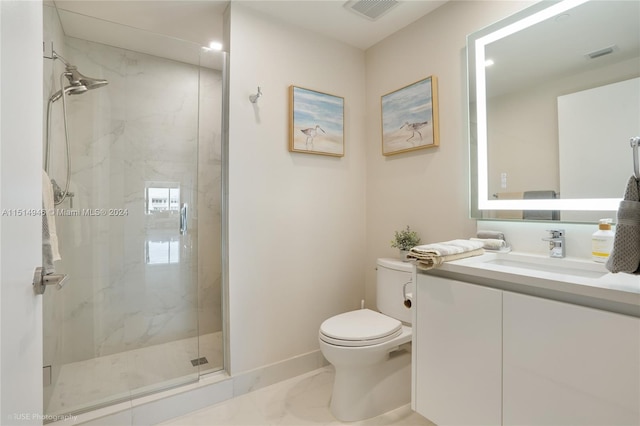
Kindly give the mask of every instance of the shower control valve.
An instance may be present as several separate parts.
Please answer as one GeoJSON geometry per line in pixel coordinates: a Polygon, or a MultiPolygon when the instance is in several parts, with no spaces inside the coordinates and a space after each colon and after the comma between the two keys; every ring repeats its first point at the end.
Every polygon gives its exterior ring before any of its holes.
{"type": "Polygon", "coordinates": [[[33,282],[34,290],[37,294],[44,294],[47,285],[56,285],[59,290],[65,284],[68,278],[67,274],[53,274],[43,275],[43,267],[37,267],[34,272],[33,282]]]}

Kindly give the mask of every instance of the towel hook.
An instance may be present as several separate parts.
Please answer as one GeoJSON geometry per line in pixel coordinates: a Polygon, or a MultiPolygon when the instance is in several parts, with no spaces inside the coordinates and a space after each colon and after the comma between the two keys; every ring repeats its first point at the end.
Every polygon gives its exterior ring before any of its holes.
{"type": "Polygon", "coordinates": [[[255,104],[260,96],[262,96],[262,94],[260,86],[258,86],[257,91],[258,92],[254,95],[250,95],[249,98],[250,102],[254,103],[255,104]]]}
{"type": "Polygon", "coordinates": [[[638,157],[638,147],[640,144],[640,136],[635,136],[637,137],[632,137],[630,140],[630,146],[632,147],[633,151],[633,159],[634,171],[634,175],[637,180],[640,180],[640,171],[638,157]]]}

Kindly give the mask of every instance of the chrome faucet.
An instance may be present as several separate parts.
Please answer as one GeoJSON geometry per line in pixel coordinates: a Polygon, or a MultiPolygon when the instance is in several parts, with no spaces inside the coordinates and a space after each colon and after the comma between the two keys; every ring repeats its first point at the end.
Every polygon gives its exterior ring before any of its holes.
{"type": "Polygon", "coordinates": [[[565,258],[565,236],[564,238],[565,230],[547,230],[550,234],[550,238],[543,238],[542,241],[549,241],[549,256],[553,258],[565,258]]]}

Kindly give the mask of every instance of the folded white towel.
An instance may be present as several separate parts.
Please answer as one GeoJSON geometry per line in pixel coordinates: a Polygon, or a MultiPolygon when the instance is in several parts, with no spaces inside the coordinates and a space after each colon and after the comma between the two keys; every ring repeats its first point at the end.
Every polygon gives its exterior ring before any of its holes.
{"type": "Polygon", "coordinates": [[[472,251],[483,247],[483,242],[461,239],[457,239],[449,241],[416,246],[411,249],[409,255],[414,255],[418,257],[425,255],[435,255],[440,256],[464,253],[465,252],[472,251]]]}
{"type": "Polygon", "coordinates": [[[483,254],[484,252],[483,248],[484,244],[481,242],[468,240],[458,239],[444,242],[422,245],[414,247],[409,251],[408,258],[417,260],[416,266],[420,269],[426,270],[435,268],[445,262],[483,254]]]}

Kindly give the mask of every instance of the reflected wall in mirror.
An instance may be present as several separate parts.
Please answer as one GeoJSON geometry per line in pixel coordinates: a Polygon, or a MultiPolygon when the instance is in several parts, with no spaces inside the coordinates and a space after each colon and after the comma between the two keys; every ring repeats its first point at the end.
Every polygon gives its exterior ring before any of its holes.
{"type": "Polygon", "coordinates": [[[573,0],[558,2],[544,1],[469,36],[468,40],[470,125],[472,169],[472,217],[480,218],[582,221],[593,222],[602,217],[614,216],[628,178],[633,172],[632,150],[629,139],[640,134],[640,1],[573,0]]]}

